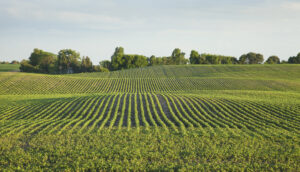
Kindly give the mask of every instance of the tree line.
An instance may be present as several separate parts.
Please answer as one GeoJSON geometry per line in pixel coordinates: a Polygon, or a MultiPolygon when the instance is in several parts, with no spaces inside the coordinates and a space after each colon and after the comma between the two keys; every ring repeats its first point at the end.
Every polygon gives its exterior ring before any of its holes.
{"type": "Polygon", "coordinates": [[[0,61],[0,64],[21,64],[19,63],[21,62],[14,60],[10,62],[6,61],[0,61]]]}
{"type": "Polygon", "coordinates": [[[99,65],[93,65],[92,62],[88,56],[86,56],[80,57],[80,54],[74,50],[70,49],[65,49],[61,50],[56,54],[48,52],[38,49],[34,49],[30,56],[28,60],[22,60],[21,62],[20,71],[26,72],[43,73],[59,74],[70,73],[93,72],[104,72],[108,70],[102,69],[101,69],[99,65]]]}
{"type": "Polygon", "coordinates": [[[110,60],[103,60],[98,65],[94,65],[88,56],[81,57],[79,53],[71,49],[65,49],[61,50],[56,54],[48,52],[38,49],[34,49],[28,60],[21,61],[20,70],[24,72],[47,73],[57,74],[89,72],[104,72],[149,66],[162,65],[173,65],[196,64],[267,64],[278,64],[283,63],[300,64],[300,53],[296,56],[292,56],[286,61],[280,61],[279,56],[271,56],[264,62],[263,54],[251,52],[241,55],[238,60],[236,57],[203,53],[201,54],[194,50],[191,51],[189,59],[185,59],[185,53],[178,48],[175,48],[170,56],[157,57],[153,55],[149,57],[143,55],[131,54],[125,54],[123,47],[116,47],[116,48],[110,60]]]}

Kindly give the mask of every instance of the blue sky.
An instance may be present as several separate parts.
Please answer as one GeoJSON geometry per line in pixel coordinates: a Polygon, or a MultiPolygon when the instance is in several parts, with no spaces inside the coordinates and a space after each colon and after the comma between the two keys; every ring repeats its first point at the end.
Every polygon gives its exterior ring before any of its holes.
{"type": "Polygon", "coordinates": [[[52,0],[0,0],[0,61],[10,61],[14,59],[20,60],[28,58],[34,48],[38,48],[55,53],[62,49],[70,48],[80,52],[82,56],[89,56],[95,64],[104,59],[109,59],[117,46],[125,47],[125,53],[162,56],[169,56],[174,48],[179,48],[186,53],[187,59],[192,49],[205,53],[239,56],[250,51],[262,53],[266,59],[269,55],[278,55],[282,60],[297,54],[300,50],[300,0],[153,0],[149,1],[143,0],[64,0],[57,1],[52,0]]]}

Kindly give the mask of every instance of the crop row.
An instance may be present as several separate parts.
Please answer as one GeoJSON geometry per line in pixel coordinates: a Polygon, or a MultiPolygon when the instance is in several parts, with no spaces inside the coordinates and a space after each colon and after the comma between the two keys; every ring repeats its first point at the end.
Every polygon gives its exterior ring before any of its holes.
{"type": "Polygon", "coordinates": [[[212,98],[207,98],[194,95],[160,94],[144,93],[130,94],[132,93],[120,93],[116,94],[108,94],[89,96],[62,98],[55,101],[51,101],[44,103],[37,103],[30,105],[7,106],[0,108],[0,134],[17,133],[61,133],[65,132],[80,133],[100,132],[103,128],[116,129],[126,128],[129,130],[134,128],[138,130],[142,127],[148,129],[152,128],[157,129],[162,128],[167,131],[172,130],[184,132],[188,129],[207,129],[213,133],[217,130],[227,129],[231,135],[239,135],[240,130],[248,135],[252,135],[268,137],[271,135],[278,135],[277,129],[284,130],[288,133],[293,133],[300,134],[300,121],[297,109],[291,109],[248,101],[241,101],[228,99],[212,98]]]}
{"type": "Polygon", "coordinates": [[[300,89],[300,83],[291,81],[269,80],[233,79],[234,78],[147,78],[141,78],[131,79],[127,78],[119,79],[100,79],[78,78],[60,77],[60,76],[15,74],[11,75],[0,76],[0,95],[15,94],[13,95],[24,94],[47,94],[60,93],[64,94],[73,93],[98,93],[121,92],[135,93],[139,92],[143,93],[156,92],[175,92],[180,91],[203,90],[279,90],[283,91],[287,90],[292,91],[292,90],[296,91],[300,89]]]}
{"type": "Polygon", "coordinates": [[[188,65],[174,66],[165,65],[161,66],[157,66],[142,68],[138,68],[134,69],[117,71],[106,73],[85,73],[69,75],[69,76],[74,77],[104,78],[168,78],[191,77],[223,77],[250,78],[254,78],[258,77],[263,78],[298,78],[299,72],[299,65],[188,65]]]}

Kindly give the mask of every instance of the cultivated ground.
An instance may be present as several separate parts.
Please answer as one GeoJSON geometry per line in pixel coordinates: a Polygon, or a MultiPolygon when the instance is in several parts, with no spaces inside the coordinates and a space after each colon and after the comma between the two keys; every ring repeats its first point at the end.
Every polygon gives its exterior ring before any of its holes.
{"type": "MultiPolygon", "coordinates": [[[[0,72],[0,168],[6,170],[33,170],[48,169],[71,170],[179,170],[252,170],[256,171],[283,170],[298,171],[300,167],[300,115],[300,65],[190,65],[186,66],[159,66],[104,73],[90,73],[63,75],[56,75],[34,74],[14,72],[0,72]]],[[[0,71],[10,71],[4,68],[0,65],[0,71]]]]}

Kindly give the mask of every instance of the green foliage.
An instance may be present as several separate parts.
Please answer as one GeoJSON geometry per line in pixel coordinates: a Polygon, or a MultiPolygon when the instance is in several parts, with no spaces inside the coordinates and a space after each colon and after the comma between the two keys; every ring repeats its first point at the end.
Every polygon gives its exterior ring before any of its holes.
{"type": "Polygon", "coordinates": [[[54,73],[52,72],[56,71],[56,63],[57,57],[55,54],[41,50],[37,49],[34,49],[29,58],[29,60],[24,60],[21,62],[20,71],[24,72],[28,72],[47,73],[54,73]]]}
{"type": "Polygon", "coordinates": [[[279,60],[278,56],[270,56],[265,63],[266,64],[280,64],[280,58],[279,60]]]}
{"type": "Polygon", "coordinates": [[[178,48],[175,48],[172,53],[171,57],[171,61],[170,64],[180,65],[185,64],[187,64],[187,59],[185,59],[185,54],[184,52],[180,52],[182,51],[178,48]]]}
{"type": "Polygon", "coordinates": [[[204,53],[200,55],[197,51],[193,50],[192,49],[190,56],[190,63],[193,64],[237,64],[237,59],[234,57],[228,56],[216,55],[210,54],[206,54],[204,53]]]}
{"type": "Polygon", "coordinates": [[[123,60],[124,52],[124,48],[122,47],[116,47],[115,51],[111,58],[111,65],[113,70],[117,70],[121,69],[121,65],[122,66],[124,62],[123,60]]]}
{"type": "Polygon", "coordinates": [[[189,57],[190,63],[191,64],[200,64],[200,56],[198,52],[194,50],[192,50],[190,54],[190,59],[189,57]]]}
{"type": "Polygon", "coordinates": [[[123,130],[113,131],[104,130],[99,133],[92,133],[87,135],[77,134],[64,134],[60,135],[52,134],[36,135],[32,136],[28,135],[12,135],[8,137],[0,137],[0,155],[1,169],[4,171],[51,171],[55,170],[62,171],[225,171],[298,171],[299,167],[299,139],[292,139],[277,137],[267,138],[251,137],[243,135],[238,136],[227,134],[231,133],[225,129],[214,134],[205,133],[206,130],[200,130],[188,131],[184,134],[151,129],[139,131],[122,129],[123,130]]]}
{"type": "Polygon", "coordinates": [[[295,64],[300,64],[300,53],[297,54],[299,55],[291,57],[288,59],[288,63],[295,64]]]}
{"type": "Polygon", "coordinates": [[[80,72],[80,61],[79,63],[80,58],[80,54],[73,50],[69,49],[62,49],[64,50],[60,50],[58,54],[58,66],[61,74],[62,73],[67,73],[80,72]]]}
{"type": "Polygon", "coordinates": [[[55,54],[48,52],[42,51],[44,50],[35,49],[34,50],[31,54],[29,58],[29,60],[30,64],[34,66],[41,65],[47,65],[51,63],[55,63],[54,62],[56,59],[57,58],[55,54]]]}
{"type": "Polygon", "coordinates": [[[31,65],[29,60],[22,60],[20,64],[21,64],[20,67],[20,71],[23,72],[37,72],[38,70],[38,66],[33,66],[32,63],[31,65]]]}
{"type": "Polygon", "coordinates": [[[264,60],[263,55],[258,53],[248,52],[250,53],[242,55],[239,59],[240,64],[261,64],[264,60]]]}
{"type": "Polygon", "coordinates": [[[20,64],[20,62],[15,60],[14,60],[9,64],[20,64]]]}
{"type": "Polygon", "coordinates": [[[106,68],[111,65],[112,70],[116,70],[125,69],[135,68],[144,67],[148,65],[148,62],[147,57],[146,57],[142,55],[136,55],[124,54],[124,49],[121,47],[117,47],[112,57],[111,58],[111,63],[104,61],[100,65],[105,67],[106,68]]]}
{"type": "Polygon", "coordinates": [[[112,66],[111,61],[107,60],[104,60],[99,63],[101,67],[106,68],[110,70],[112,70],[112,66]]]}
{"type": "Polygon", "coordinates": [[[107,69],[100,69],[100,66],[93,66],[92,62],[89,57],[82,57],[82,60],[79,53],[73,50],[69,49],[60,50],[58,54],[58,56],[52,53],[46,52],[42,50],[36,49],[34,49],[34,51],[31,55],[29,59],[30,60],[23,60],[21,63],[20,67],[20,71],[25,72],[39,73],[62,74],[69,73],[92,72],[96,72],[107,71],[107,69]]]}
{"type": "Polygon", "coordinates": [[[7,61],[0,61],[0,64],[11,64],[7,61]]]}
{"type": "Polygon", "coordinates": [[[93,65],[89,57],[83,57],[81,63],[80,71],[83,72],[93,72],[93,65]]]}

